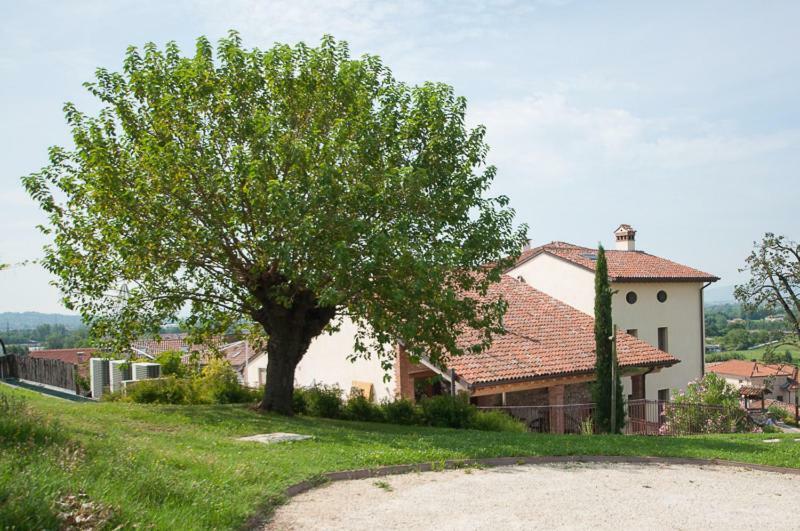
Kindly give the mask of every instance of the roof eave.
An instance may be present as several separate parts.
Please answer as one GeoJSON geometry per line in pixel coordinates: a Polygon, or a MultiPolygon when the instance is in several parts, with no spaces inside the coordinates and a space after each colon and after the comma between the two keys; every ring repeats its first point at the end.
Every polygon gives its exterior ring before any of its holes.
{"type": "MultiPolygon", "coordinates": [[[[521,377],[469,382],[470,389],[477,389],[485,387],[492,387],[500,385],[531,382],[552,379],[561,377],[578,376],[592,374],[594,369],[587,370],[565,371],[557,373],[552,373],[543,375],[525,376],[521,377]]],[[[620,366],[622,368],[665,368],[670,367],[680,362],[676,357],[672,360],[649,363],[643,363],[620,366]]]]}

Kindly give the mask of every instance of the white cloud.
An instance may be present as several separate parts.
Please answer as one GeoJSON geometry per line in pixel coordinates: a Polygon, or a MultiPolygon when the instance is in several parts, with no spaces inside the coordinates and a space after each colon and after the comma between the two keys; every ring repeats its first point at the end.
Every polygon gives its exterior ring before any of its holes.
{"type": "Polygon", "coordinates": [[[723,126],[691,118],[666,120],[645,118],[621,108],[583,107],[571,104],[566,96],[557,93],[539,95],[516,100],[499,100],[472,107],[470,120],[487,125],[487,140],[492,148],[490,158],[500,169],[502,175],[513,179],[548,184],[568,182],[595,177],[611,172],[618,174],[639,173],[642,177],[655,179],[668,172],[713,164],[726,164],[752,159],[770,152],[785,149],[800,142],[800,131],[792,130],[775,133],[741,135],[726,130],[723,126]]]}

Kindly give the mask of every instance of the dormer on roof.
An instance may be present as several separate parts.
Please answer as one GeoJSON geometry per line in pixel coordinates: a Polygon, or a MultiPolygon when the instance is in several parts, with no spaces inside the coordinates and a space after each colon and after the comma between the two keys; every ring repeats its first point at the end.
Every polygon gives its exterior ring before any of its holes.
{"type": "Polygon", "coordinates": [[[616,240],[616,250],[625,251],[635,251],[635,240],[636,230],[631,226],[627,224],[621,224],[614,232],[616,240]]]}

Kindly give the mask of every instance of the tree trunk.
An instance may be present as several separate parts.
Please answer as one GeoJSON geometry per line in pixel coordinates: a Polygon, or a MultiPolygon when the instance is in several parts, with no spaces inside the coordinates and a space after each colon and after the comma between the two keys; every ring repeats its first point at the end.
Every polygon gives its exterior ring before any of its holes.
{"type": "Polygon", "coordinates": [[[292,415],[294,380],[295,369],[309,347],[312,340],[322,332],[337,313],[334,307],[320,307],[314,293],[302,291],[294,295],[290,308],[271,300],[264,300],[262,310],[254,317],[264,328],[269,337],[267,343],[267,353],[268,363],[266,371],[266,382],[263,399],[259,406],[260,409],[287,415],[292,415]]]}
{"type": "MultiPolygon", "coordinates": [[[[268,341],[267,348],[268,363],[266,373],[266,382],[263,399],[260,405],[261,409],[287,415],[293,415],[292,405],[293,401],[294,377],[296,367],[308,347],[308,342],[304,348],[290,337],[281,339],[282,332],[273,331],[268,341]]],[[[288,331],[290,336],[295,335],[288,331]]]]}

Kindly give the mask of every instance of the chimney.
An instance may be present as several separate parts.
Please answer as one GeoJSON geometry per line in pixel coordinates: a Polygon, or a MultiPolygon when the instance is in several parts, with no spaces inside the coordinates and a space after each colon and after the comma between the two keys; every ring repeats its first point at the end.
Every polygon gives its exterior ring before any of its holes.
{"type": "Polygon", "coordinates": [[[622,224],[614,232],[616,239],[616,250],[627,251],[635,251],[635,238],[636,232],[630,225],[622,224]]]}

